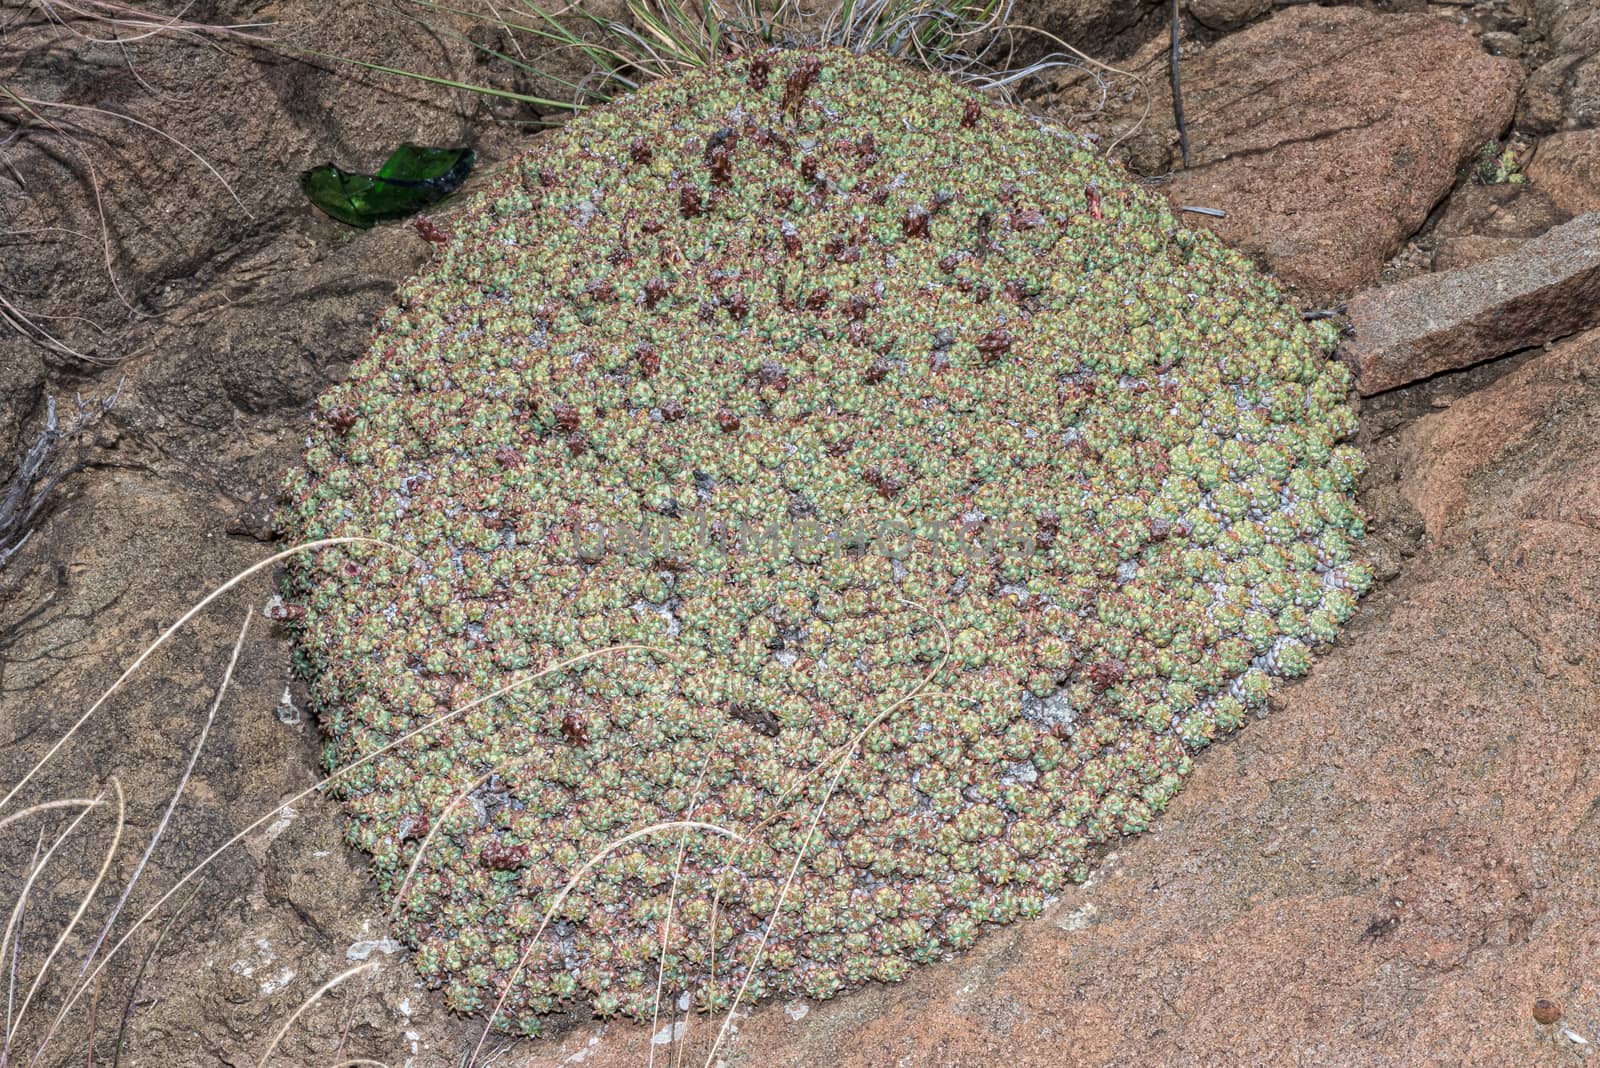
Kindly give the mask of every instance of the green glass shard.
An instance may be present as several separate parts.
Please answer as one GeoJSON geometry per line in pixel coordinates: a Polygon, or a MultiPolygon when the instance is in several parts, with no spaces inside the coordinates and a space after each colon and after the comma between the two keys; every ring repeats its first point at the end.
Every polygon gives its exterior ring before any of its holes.
{"type": "Polygon", "coordinates": [[[349,173],[330,163],[303,173],[301,187],[314,205],[336,220],[364,229],[382,221],[409,216],[448,196],[464,182],[475,162],[475,153],[470,148],[429,148],[405,143],[395,150],[375,175],[349,173]]]}

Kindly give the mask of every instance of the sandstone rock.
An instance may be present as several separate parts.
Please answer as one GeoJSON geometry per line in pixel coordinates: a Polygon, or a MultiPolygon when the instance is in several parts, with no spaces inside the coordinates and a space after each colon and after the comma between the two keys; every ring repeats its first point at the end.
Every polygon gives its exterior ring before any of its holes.
{"type": "Polygon", "coordinates": [[[1272,0],[1189,0],[1187,8],[1192,17],[1207,28],[1218,30],[1232,30],[1271,10],[1273,6],[1272,0]]]}
{"type": "Polygon", "coordinates": [[[1536,428],[1555,413],[1558,407],[1600,386],[1600,331],[1589,331],[1531,359],[1489,387],[1452,402],[1445,410],[1422,417],[1401,434],[1400,489],[1421,515],[1427,537],[1438,539],[1466,513],[1472,481],[1484,470],[1512,462],[1536,428]]]}
{"type": "Polygon", "coordinates": [[[1465,267],[1515,250],[1526,241],[1567,220],[1571,213],[1564,212],[1542,191],[1527,184],[1502,183],[1493,185],[1467,184],[1450,197],[1433,232],[1435,247],[1433,267],[1441,271],[1465,267]]]}
{"type": "Polygon", "coordinates": [[[1371,395],[1549,341],[1600,323],[1600,213],[1589,213],[1564,224],[1510,254],[1465,269],[1426,275],[1358,294],[1348,305],[1356,336],[1344,346],[1344,355],[1355,366],[1360,393],[1371,395]]]}
{"type": "Polygon", "coordinates": [[[1526,132],[1540,136],[1564,129],[1588,127],[1600,123],[1600,53],[1567,52],[1559,54],[1535,70],[1529,78],[1518,109],[1518,125],[1526,132]]]}
{"type": "Polygon", "coordinates": [[[1531,7],[1533,16],[1549,42],[1556,51],[1568,51],[1589,52],[1600,51],[1600,9],[1590,0],[1533,0],[1531,7]]]}
{"type": "Polygon", "coordinates": [[[1562,210],[1575,214],[1600,210],[1600,128],[1556,133],[1541,142],[1527,172],[1529,179],[1549,195],[1562,210]]]}
{"type": "MultiPolygon", "coordinates": [[[[1103,870],[1038,921],[985,936],[973,951],[891,987],[873,987],[823,1004],[760,1007],[722,1048],[730,1066],[1006,1065],[1021,1068],[1162,1065],[1561,1065],[1573,1058],[1529,1017],[1537,998],[1558,999],[1585,1043],[1597,1042],[1600,902],[1600,793],[1590,772],[1600,751],[1592,730],[1600,676],[1600,521],[1600,379],[1574,373],[1533,420],[1485,421],[1462,409],[1476,452],[1517,462],[1489,463],[1467,480],[1458,518],[1395,582],[1368,598],[1353,630],[1307,680],[1288,691],[1286,707],[1201,755],[1193,779],[1151,833],[1120,845],[1103,870]]],[[[586,1028],[531,1052],[528,1068],[554,1068],[581,1055],[584,1068],[642,1065],[652,1047],[647,1027],[586,1028]]],[[[691,1019],[685,1063],[701,1064],[717,1024],[691,1019]]],[[[1416,441],[1411,464],[1437,464],[1459,446],[1416,441]]],[[[1522,383],[1508,380],[1485,391],[1484,411],[1513,400],[1522,383]]],[[[1575,367],[1586,359],[1561,348],[1536,360],[1575,367]]]]}
{"type": "MultiPolygon", "coordinates": [[[[1125,54],[1142,39],[1165,24],[1168,0],[1018,0],[1011,10],[1010,25],[1037,27],[1090,54],[1102,57],[1125,54]]],[[[1019,58],[1030,60],[1056,48],[1048,39],[1028,40],[1032,35],[1019,34],[1019,58]]]]}
{"type": "Polygon", "coordinates": [[[1169,186],[1174,203],[1226,209],[1223,221],[1189,217],[1214,227],[1224,239],[1261,256],[1309,300],[1324,300],[1369,283],[1451,187],[1459,164],[1504,127],[1511,117],[1521,70],[1514,61],[1488,56],[1465,30],[1431,16],[1382,16],[1354,8],[1292,7],[1225,39],[1187,63],[1183,73],[1193,166],[1176,174],[1169,186]]]}

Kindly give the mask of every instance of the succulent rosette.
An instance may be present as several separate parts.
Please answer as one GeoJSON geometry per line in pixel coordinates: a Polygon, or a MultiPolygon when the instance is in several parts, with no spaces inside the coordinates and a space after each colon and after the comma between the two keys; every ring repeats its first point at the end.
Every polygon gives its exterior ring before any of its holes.
{"type": "Polygon", "coordinates": [[[1063,886],[1088,875],[1098,843],[1144,829],[1177,793],[1197,750],[1262,708],[1276,676],[1303,674],[1370,582],[1360,545],[1348,373],[1266,277],[1074,136],[928,73],[847,51],[750,54],[628,94],[542,137],[467,208],[431,264],[403,286],[350,375],[324,398],[285,517],[294,536],[380,539],[318,552],[290,574],[299,652],[337,769],[388,748],[340,779],[351,842],[371,855],[422,974],[460,1012],[505,1005],[499,1024],[535,1032],[546,1014],[577,1008],[649,1016],[658,984],[709,1009],[776,992],[821,997],[967,948],[987,926],[1037,915],[1063,886]],[[717,825],[742,839],[682,828],[627,835],[682,820],[717,825]]]}

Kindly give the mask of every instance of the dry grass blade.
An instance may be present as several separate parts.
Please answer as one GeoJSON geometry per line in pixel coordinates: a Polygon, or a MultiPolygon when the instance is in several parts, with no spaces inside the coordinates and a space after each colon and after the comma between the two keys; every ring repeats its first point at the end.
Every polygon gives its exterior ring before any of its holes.
{"type": "MultiPolygon", "coordinates": [[[[57,851],[77,829],[92,811],[103,803],[105,794],[103,790],[92,803],[78,813],[41,857],[37,852],[15,902],[3,933],[0,933],[0,960],[10,953],[13,958],[13,971],[12,982],[14,987],[17,946],[14,941],[30,896],[37,881],[57,851]]],[[[8,1004],[8,1017],[4,1041],[0,1045],[0,1064],[8,1063],[11,1048],[22,1014],[20,1009],[13,1017],[10,1013],[8,1004]]]]}
{"type": "Polygon", "coordinates": [[[34,979],[11,1024],[7,1039],[8,1047],[19,1029],[26,1012],[50,968],[97,894],[120,844],[126,824],[125,800],[120,781],[113,775],[111,782],[117,800],[116,824],[108,847],[97,872],[89,887],[82,897],[75,912],[54,943],[35,974],[34,979]]]}
{"type": "Polygon", "coordinates": [[[253,43],[270,43],[271,37],[244,32],[248,30],[272,28],[272,22],[238,23],[219,25],[196,22],[183,18],[181,13],[169,16],[109,0],[35,0],[30,6],[39,11],[52,22],[90,43],[125,45],[161,35],[238,40],[253,43]],[[114,35],[102,38],[81,32],[74,26],[74,22],[87,22],[107,28],[114,35]]]}
{"type": "Polygon", "coordinates": [[[569,104],[561,101],[473,84],[436,76],[432,76],[334,54],[308,49],[294,49],[302,54],[348,64],[377,72],[391,74],[429,83],[489,96],[542,106],[569,108],[569,104]]]}
{"type": "Polygon", "coordinates": [[[95,985],[94,994],[91,1000],[86,1029],[87,1042],[86,1068],[93,1068],[93,1060],[94,1052],[93,1037],[97,1029],[100,998],[102,987],[101,981],[97,980],[95,985]]]}
{"type": "MultiPolygon", "coordinates": [[[[215,849],[181,878],[142,914],[59,1009],[55,1019],[43,1038],[30,1063],[37,1064],[62,1023],[87,988],[131,940],[140,928],[158,913],[173,896],[225,852],[271,821],[282,810],[342,779],[357,769],[492,700],[573,666],[608,654],[639,651],[668,655],[665,649],[638,644],[607,647],[575,655],[535,672],[523,672],[511,683],[439,716],[405,733],[376,750],[346,765],[312,785],[286,798],[215,849]]],[[[374,539],[329,539],[333,541],[375,541],[374,539]]],[[[257,570],[263,565],[259,564],[250,570],[257,570]]]]}
{"type": "MultiPolygon", "coordinates": [[[[686,856],[690,832],[686,828],[680,839],[668,896],[668,909],[662,925],[661,952],[658,964],[658,975],[654,994],[651,1033],[655,1034],[659,1025],[660,1009],[672,921],[683,863],[686,856]]],[[[724,722],[709,742],[705,756],[691,792],[691,800],[685,811],[685,818],[691,817],[702,799],[700,793],[712,758],[726,726],[724,722]]],[[[655,1056],[655,1043],[651,1042],[649,1065],[653,1068],[655,1056]]]]}
{"type": "Polygon", "coordinates": [[[39,803],[0,819],[0,830],[14,822],[18,822],[37,813],[65,808],[82,807],[89,807],[100,803],[98,798],[93,799],[85,798],[69,798],[39,803]]]}
{"type": "Polygon", "coordinates": [[[248,609],[216,695],[186,767],[160,819],[156,830],[111,912],[85,958],[79,972],[80,977],[90,966],[136,886],[151,857],[166,831],[173,813],[191,777],[230,684],[253,617],[253,609],[248,609]]]}
{"type": "MultiPolygon", "coordinates": [[[[927,614],[939,628],[942,638],[941,656],[938,662],[916,686],[888,705],[854,735],[850,741],[838,747],[774,802],[774,812],[755,826],[752,834],[771,823],[777,816],[782,804],[831,763],[837,764],[819,803],[815,806],[807,832],[798,849],[792,866],[779,893],[759,943],[705,1061],[705,1068],[712,1068],[717,1053],[727,1036],[738,1008],[748,990],[800,867],[803,863],[824,811],[850,758],[869,732],[881,724],[896,711],[917,699],[944,669],[949,659],[951,643],[948,631],[941,620],[920,604],[902,599],[898,602],[927,614]]],[[[720,891],[712,910],[712,930],[714,938],[717,907],[720,903],[720,891]]]]}
{"type": "Polygon", "coordinates": [[[257,1068],[265,1068],[279,1045],[295,1022],[317,1002],[330,991],[350,978],[371,971],[379,966],[378,961],[367,961],[344,971],[330,979],[315,991],[280,1025],[257,1063],[257,1068]]]}
{"type": "MultiPolygon", "coordinates": [[[[105,270],[113,291],[119,300],[130,313],[139,314],[118,285],[115,272],[115,253],[109,224],[106,216],[99,178],[93,159],[61,126],[41,113],[25,99],[6,86],[0,84],[0,93],[12,100],[21,110],[26,117],[31,117],[36,125],[54,133],[70,146],[80,157],[86,169],[100,229],[105,270]]],[[[26,125],[22,118],[11,117],[19,129],[26,125]]]]}
{"type": "Polygon", "coordinates": [[[121,1054],[136,1001],[138,989],[151,963],[155,958],[161,946],[189,905],[199,893],[203,884],[196,884],[189,894],[174,910],[141,960],[140,965],[130,984],[123,1011],[120,1018],[113,1048],[112,1068],[119,1068],[121,1054]]]}
{"type": "Polygon", "coordinates": [[[255,216],[248,209],[234,188],[212,164],[186,143],[154,126],[130,115],[103,108],[25,97],[15,94],[9,94],[16,100],[31,107],[67,110],[109,117],[128,123],[154,134],[177,146],[204,166],[227,192],[247,218],[254,220],[255,216]]]}
{"type": "MultiPolygon", "coordinates": [[[[488,782],[494,773],[490,772],[480,777],[457,792],[436,816],[431,816],[428,830],[418,845],[415,855],[395,893],[390,909],[385,919],[384,933],[386,937],[391,935],[400,910],[423,858],[440,827],[450,816],[461,802],[488,782]]],[[[365,995],[366,987],[364,983],[361,993],[354,999],[341,1031],[339,1045],[335,1052],[336,1056],[342,1052],[354,1020],[356,1009],[365,995]]]]}
{"type": "Polygon", "coordinates": [[[886,706],[848,741],[838,746],[790,788],[779,795],[773,804],[773,811],[753,828],[752,833],[766,827],[781,814],[783,804],[797,793],[815,776],[822,774],[829,764],[837,762],[841,765],[852,755],[866,735],[898,710],[924,694],[934,678],[940,674],[948,662],[951,643],[949,634],[942,621],[928,612],[924,606],[911,601],[899,600],[901,604],[915,608],[927,615],[939,627],[942,637],[941,658],[928,674],[913,688],[886,706]]]}
{"type": "Polygon", "coordinates": [[[0,321],[18,334],[61,354],[86,363],[92,362],[92,357],[70,346],[39,325],[38,320],[54,317],[27,313],[3,295],[0,295],[0,321]]]}
{"type": "MultiPolygon", "coordinates": [[[[1142,126],[1151,109],[1151,98],[1143,75],[1119,68],[1095,59],[1046,30],[1030,25],[1014,27],[1020,31],[1025,31],[1045,38],[1092,67],[1131,79],[1138,85],[1140,94],[1144,99],[1144,106],[1139,119],[1105,148],[1107,155],[1122,142],[1130,137],[1142,126]]],[[[1105,88],[1102,82],[1102,107],[1105,99],[1105,88]]]]}
{"type": "Polygon", "coordinates": [[[988,38],[1008,20],[1013,0],[954,0],[948,3],[932,3],[922,0],[846,0],[832,9],[821,35],[822,42],[847,47],[857,52],[878,51],[904,58],[912,55],[929,67],[940,63],[943,57],[956,55],[958,45],[970,40],[988,38]]]}
{"type": "Polygon", "coordinates": [[[659,832],[677,829],[695,829],[726,837],[743,844],[745,837],[718,825],[692,820],[676,820],[649,825],[613,840],[597,851],[569,878],[546,911],[540,925],[506,980],[503,990],[489,1014],[479,1039],[465,1062],[465,1068],[472,1068],[476,1063],[491,1030],[516,980],[537,947],[547,926],[567,897],[589,872],[614,851],[631,842],[659,832]]]}
{"type": "Polygon", "coordinates": [[[374,544],[408,556],[413,555],[387,543],[375,539],[359,537],[339,537],[299,544],[275,554],[241,571],[202,599],[159,636],[140,655],[94,703],[23,776],[0,800],[0,811],[4,810],[33,778],[129,678],[161,647],[186,624],[211,603],[249,577],[298,554],[340,544],[374,544]]]}
{"type": "MultiPolygon", "coordinates": [[[[27,892],[19,897],[17,905],[17,932],[11,947],[11,956],[8,974],[5,1034],[9,1035],[12,1016],[15,1005],[17,974],[19,969],[21,940],[24,927],[23,918],[26,914],[27,892]]],[[[44,833],[42,828],[36,838],[33,855],[30,861],[30,870],[36,867],[43,847],[44,833]]],[[[0,1065],[4,1065],[9,1055],[9,1039],[0,1040],[0,1065]]],[[[0,948],[0,960],[4,957],[3,948],[0,948]]]]}

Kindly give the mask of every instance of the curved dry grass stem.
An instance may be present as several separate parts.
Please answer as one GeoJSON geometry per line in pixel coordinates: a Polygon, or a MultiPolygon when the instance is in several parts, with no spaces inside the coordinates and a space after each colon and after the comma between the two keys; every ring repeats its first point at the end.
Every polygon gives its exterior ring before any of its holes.
{"type": "Polygon", "coordinates": [[[378,961],[370,960],[346,970],[330,979],[315,991],[280,1025],[257,1063],[257,1068],[265,1068],[279,1045],[295,1022],[319,1000],[334,988],[356,975],[371,971],[379,966],[378,961]]]}
{"type": "MultiPolygon", "coordinates": [[[[533,673],[523,673],[511,683],[439,716],[405,733],[376,750],[346,765],[310,786],[286,798],[218,847],[182,877],[139,917],[61,1007],[30,1062],[36,1065],[68,1013],[82,996],[87,986],[107,967],[143,924],[147,922],[181,889],[226,851],[265,825],[284,809],[338,781],[356,769],[481,705],[574,665],[612,653],[636,651],[670,655],[667,650],[640,644],[607,647],[575,655],[533,673]]],[[[333,539],[343,541],[373,541],[369,539],[333,539]]]]}
{"type": "Polygon", "coordinates": [[[253,221],[257,218],[246,206],[233,187],[212,164],[186,143],[150,124],[126,114],[91,106],[17,96],[14,98],[34,107],[53,108],[101,115],[127,122],[166,140],[180,148],[203,165],[218,181],[247,217],[253,221]]]}
{"type": "MultiPolygon", "coordinates": [[[[93,810],[103,803],[105,792],[101,791],[90,805],[83,808],[56,838],[42,856],[35,849],[35,856],[28,869],[28,874],[18,894],[4,930],[0,935],[0,960],[9,955],[13,957],[13,985],[15,980],[14,969],[21,948],[13,942],[14,938],[20,941],[19,929],[24,911],[35,884],[57,851],[76,830],[93,810]]],[[[3,1041],[0,1045],[0,1064],[7,1063],[21,1017],[21,1011],[11,1017],[8,1004],[8,1017],[3,1041]]],[[[117,790],[120,797],[120,783],[117,790]]]]}
{"type": "Polygon", "coordinates": [[[1123,132],[1106,147],[1104,154],[1108,155],[1121,143],[1133,135],[1143,124],[1150,112],[1152,104],[1150,94],[1143,75],[1122,69],[1093,58],[1050,32],[1031,25],[1020,25],[1016,29],[1033,33],[1046,38],[1079,58],[1083,61],[1108,72],[1132,79],[1138,84],[1140,92],[1144,99],[1144,107],[1139,119],[1128,130],[1123,132]]]}
{"type": "Polygon", "coordinates": [[[139,967],[130,984],[113,1046],[112,1068],[118,1068],[125,1039],[135,1005],[138,989],[149,967],[167,937],[176,926],[179,919],[202,889],[204,884],[196,884],[187,897],[175,908],[142,958],[139,967]]]}
{"type": "MultiPolygon", "coordinates": [[[[494,773],[490,771],[456,793],[437,816],[432,817],[429,828],[417,848],[414,858],[395,893],[390,909],[385,919],[384,934],[386,938],[392,935],[394,925],[416,872],[434,836],[456,807],[472,793],[487,783],[494,773]]],[[[353,1000],[341,1032],[340,1039],[335,1055],[343,1051],[358,1005],[365,995],[370,976],[364,981],[361,993],[353,1000]]]]}
{"type": "Polygon", "coordinates": [[[253,618],[253,608],[248,608],[216,695],[187,765],[158,823],[157,828],[116,903],[86,956],[79,972],[80,977],[89,968],[139,881],[144,870],[167,829],[172,815],[190,779],[233,677],[240,653],[253,618]]]}
{"type": "Polygon", "coordinates": [[[773,802],[774,810],[752,828],[752,834],[766,827],[781,815],[780,806],[802,789],[811,778],[822,773],[831,762],[847,760],[868,733],[896,711],[923,694],[934,679],[941,673],[948,662],[951,643],[948,631],[942,622],[921,604],[899,598],[900,604],[914,608],[924,613],[938,626],[942,636],[941,659],[918,684],[884,708],[848,741],[838,746],[773,802]]]}
{"type": "Polygon", "coordinates": [[[98,893],[120,844],[126,824],[126,812],[125,799],[119,779],[113,776],[111,780],[117,803],[116,824],[109,844],[96,875],[82,897],[74,914],[59,935],[36,972],[34,978],[11,1024],[7,1038],[8,1044],[20,1028],[23,1018],[50,967],[98,893]]]}
{"type": "Polygon", "coordinates": [[[80,147],[75,139],[50,118],[42,114],[8,86],[0,85],[0,93],[9,98],[42,126],[54,132],[76,151],[85,165],[100,227],[102,250],[107,276],[113,291],[119,300],[130,313],[138,315],[138,311],[122,290],[116,278],[115,269],[115,256],[110,227],[106,216],[99,178],[92,157],[80,147]]]}
{"type": "MultiPolygon", "coordinates": [[[[12,1013],[15,1007],[17,976],[20,960],[20,947],[24,926],[22,918],[25,914],[27,897],[26,887],[17,904],[18,915],[16,937],[12,943],[9,967],[7,971],[6,1020],[0,1039],[0,1068],[8,1062],[10,1047],[9,1031],[12,1013]]],[[[37,835],[29,865],[30,871],[36,866],[44,846],[44,832],[42,827],[37,835]]],[[[0,946],[0,961],[4,960],[4,949],[0,946]]]]}
{"type": "MultiPolygon", "coordinates": [[[[832,761],[838,763],[821,800],[815,807],[807,833],[796,852],[794,861],[778,896],[759,943],[705,1061],[705,1068],[712,1068],[717,1053],[726,1038],[740,1003],[747,992],[780,914],[825,810],[850,757],[868,733],[895,712],[920,696],[948,664],[951,644],[948,630],[940,619],[919,603],[899,598],[899,603],[920,610],[938,626],[942,636],[942,646],[940,660],[917,685],[883,709],[848,742],[838,748],[804,776],[796,786],[781,796],[775,805],[780,804],[832,761]]],[[[777,816],[776,811],[752,829],[752,833],[769,824],[777,816]]],[[[712,917],[713,957],[715,949],[715,925],[716,907],[714,903],[712,917]]]]}
{"type": "Polygon", "coordinates": [[[99,799],[79,798],[69,798],[40,803],[0,819],[0,830],[14,822],[18,822],[34,814],[64,808],[93,806],[99,803],[99,799]]]}
{"type": "MultiPolygon", "coordinates": [[[[668,897],[668,910],[662,926],[661,953],[658,963],[658,974],[653,1000],[651,1035],[655,1034],[659,1025],[661,1000],[672,920],[682,867],[686,855],[690,832],[686,829],[681,836],[668,897]]],[[[685,818],[691,818],[701,799],[700,792],[711,761],[726,725],[725,719],[710,742],[692,791],[690,803],[685,810],[685,818]]],[[[655,1042],[650,1043],[648,1068],[653,1068],[655,1056],[655,1042]]]]}
{"type": "Polygon", "coordinates": [[[378,545],[415,558],[413,554],[381,540],[361,537],[339,537],[303,543],[277,553],[245,569],[214,590],[190,609],[155,640],[140,655],[94,703],[23,776],[0,800],[1,812],[32,779],[145,661],[180,629],[212,602],[250,576],[297,554],[336,545],[361,543],[378,545]]]}
{"type": "Polygon", "coordinates": [[[547,910],[538,929],[507,978],[502,991],[490,1013],[478,1040],[464,1064],[466,1068],[473,1068],[492,1028],[494,1020],[502,1009],[516,980],[537,947],[545,929],[566,898],[590,871],[614,851],[635,840],[663,831],[678,829],[696,829],[723,836],[742,843],[746,840],[738,833],[714,824],[690,820],[677,820],[653,824],[629,833],[608,843],[589,858],[568,880],[547,910]]]}
{"type": "MultiPolygon", "coordinates": [[[[93,362],[91,357],[68,345],[39,325],[36,320],[62,317],[26,312],[4,296],[0,294],[0,321],[20,335],[37,341],[48,348],[75,359],[86,362],[93,362]]],[[[99,325],[91,323],[97,330],[99,325]]]]}
{"type": "Polygon", "coordinates": [[[81,4],[59,0],[52,3],[35,0],[34,4],[53,21],[81,40],[92,43],[125,45],[163,34],[194,37],[212,36],[258,44],[272,43],[270,37],[243,32],[254,29],[267,29],[275,26],[273,22],[235,23],[217,25],[187,20],[184,16],[195,3],[191,0],[176,14],[168,16],[108,0],[81,0],[81,4]],[[135,31],[130,35],[119,34],[108,38],[96,37],[77,30],[69,25],[73,18],[109,26],[114,32],[125,29],[135,31]],[[70,14],[71,18],[62,17],[57,11],[58,7],[70,14]]]}

